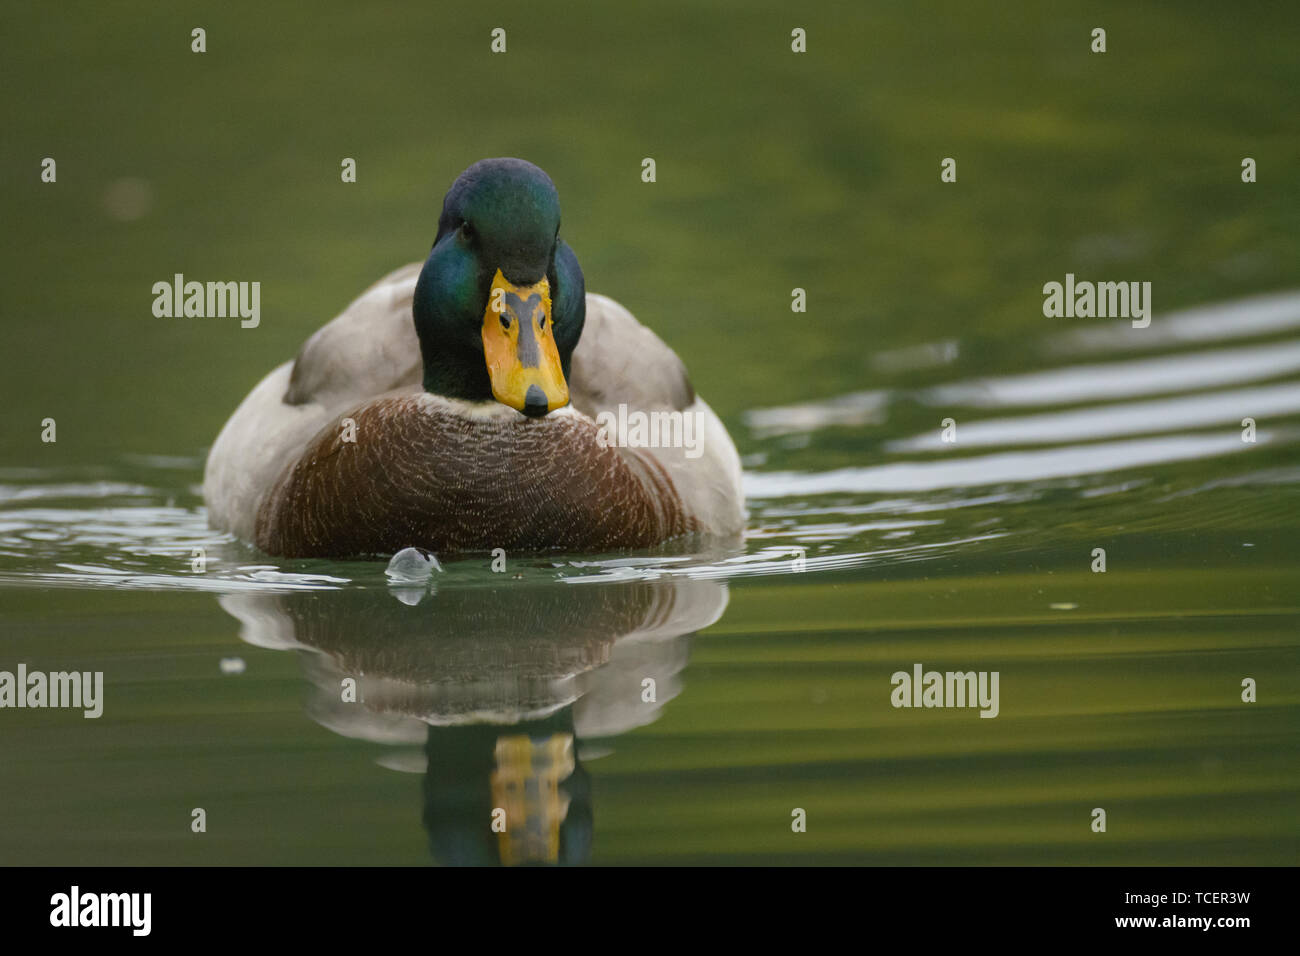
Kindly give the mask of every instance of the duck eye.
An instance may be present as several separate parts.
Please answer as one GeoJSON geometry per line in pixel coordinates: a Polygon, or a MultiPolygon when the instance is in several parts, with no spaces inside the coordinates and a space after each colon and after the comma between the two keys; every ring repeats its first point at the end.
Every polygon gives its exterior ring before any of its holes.
{"type": "Polygon", "coordinates": [[[474,236],[473,226],[466,220],[460,224],[460,231],[463,239],[468,242],[473,240],[474,236]]]}

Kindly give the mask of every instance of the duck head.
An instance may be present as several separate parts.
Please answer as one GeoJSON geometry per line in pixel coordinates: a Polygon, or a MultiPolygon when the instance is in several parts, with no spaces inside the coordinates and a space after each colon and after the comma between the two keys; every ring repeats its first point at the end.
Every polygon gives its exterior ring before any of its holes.
{"type": "Polygon", "coordinates": [[[538,418],[568,403],[570,361],[585,321],[585,286],[575,253],[559,238],[560,210],[556,188],[544,170],[517,158],[480,160],[461,173],[446,195],[433,247],[417,282],[413,305],[414,320],[423,358],[425,390],[444,396],[471,401],[496,401],[538,418]]]}

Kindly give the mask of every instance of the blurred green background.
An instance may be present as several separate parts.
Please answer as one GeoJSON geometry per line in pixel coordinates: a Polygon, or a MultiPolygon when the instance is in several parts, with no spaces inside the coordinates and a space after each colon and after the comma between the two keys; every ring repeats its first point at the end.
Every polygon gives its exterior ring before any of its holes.
{"type": "Polygon", "coordinates": [[[1213,3],[755,3],[201,4],[6,4],[0,15],[6,78],[0,145],[6,248],[3,456],[12,465],[119,451],[191,454],[207,444],[251,385],[378,276],[428,253],[445,188],[464,167],[483,156],[521,155],[548,170],[561,192],[565,234],[578,253],[591,289],[619,298],[685,357],[699,389],[729,422],[744,408],[836,395],[864,384],[866,351],[963,334],[989,364],[1043,325],[1040,286],[1069,272],[1153,281],[1157,310],[1291,283],[1299,255],[1295,38],[1300,12],[1296,5],[1213,3]],[[235,320],[153,318],[151,285],[178,272],[194,279],[262,281],[262,326],[243,331],[235,320]],[[105,210],[105,194],[123,177],[147,182],[153,203],[139,220],[120,222],[105,210]],[[58,447],[37,447],[41,418],[59,421],[58,447]],[[791,315],[790,289],[808,289],[808,314],[791,315]],[[1258,160],[1259,183],[1240,183],[1241,157],[1258,160]],[[489,53],[490,30],[507,29],[508,53],[489,53]],[[1108,53],[1090,53],[1092,27],[1108,30],[1108,53]],[[957,158],[958,183],[940,183],[939,162],[957,158]],[[40,160],[57,159],[58,184],[40,182],[40,160]],[[357,159],[358,183],[340,182],[341,158],[357,159]],[[207,29],[207,53],[189,52],[192,27],[207,29]],[[807,29],[808,53],[790,52],[792,27],[807,29]],[[658,182],[641,183],[641,159],[656,159],[658,182]]]}

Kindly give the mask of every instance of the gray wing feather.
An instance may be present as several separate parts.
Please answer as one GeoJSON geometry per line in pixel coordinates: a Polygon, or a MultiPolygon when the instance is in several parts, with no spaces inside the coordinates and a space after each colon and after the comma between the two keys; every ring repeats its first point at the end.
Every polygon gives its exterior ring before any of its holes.
{"type": "Polygon", "coordinates": [[[683,362],[654,332],[639,323],[627,309],[608,297],[588,293],[586,321],[582,336],[572,358],[570,385],[571,400],[575,408],[593,418],[601,411],[616,411],[619,403],[626,403],[629,409],[663,409],[684,410],[694,402],[695,394],[683,362]]]}

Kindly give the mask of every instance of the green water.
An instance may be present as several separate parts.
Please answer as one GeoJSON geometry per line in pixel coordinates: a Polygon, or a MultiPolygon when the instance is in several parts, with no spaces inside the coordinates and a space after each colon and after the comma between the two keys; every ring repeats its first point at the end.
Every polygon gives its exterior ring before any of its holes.
{"type": "Polygon", "coordinates": [[[1062,5],[829,5],[794,14],[777,4],[509,5],[455,12],[428,5],[328,5],[270,14],[257,5],[5,7],[0,20],[7,84],[0,111],[6,270],[0,430],[0,669],[103,671],[104,711],[0,709],[0,863],[425,863],[487,860],[506,844],[489,827],[525,737],[538,833],[553,825],[562,859],[594,862],[1295,864],[1300,846],[1300,252],[1297,9],[1203,3],[1062,5]],[[750,522],[744,549],[697,555],[612,555],[445,562],[429,589],[390,587],[382,563],[281,562],[207,529],[199,486],[205,449],[248,388],[373,279],[427,251],[443,191],[461,168],[486,155],[523,155],[551,172],[590,289],[617,297],[680,353],[744,456],[750,522]],[[1065,277],[1152,282],[1155,318],[1145,330],[1117,320],[1043,318],[1041,288],[1065,277]],[[260,280],[262,321],[153,318],[151,285],[179,271],[196,280],[260,280]],[[894,708],[890,675],[924,669],[999,672],[999,710],[894,708]],[[508,53],[487,54],[491,27],[508,29],[508,53]],[[808,54],[789,53],[791,27],[808,29],[808,54]],[[188,52],[194,25],[208,29],[208,53],[188,52]],[[1108,53],[1089,53],[1089,32],[1107,27],[1108,53]],[[358,183],[339,182],[341,158],[357,158],[358,183]],[[939,183],[939,161],[957,158],[958,182],[939,183]],[[1242,156],[1258,160],[1259,182],[1240,182],[1242,156]],[[39,182],[44,156],[57,158],[57,184],[39,182]],[[808,312],[790,312],[791,288],[807,289],[808,312]],[[643,157],[656,158],[658,182],[640,182],[643,157]],[[341,701],[343,679],[357,680],[359,702],[341,701]],[[40,441],[44,418],[57,420],[57,443],[40,441]]]}

